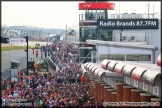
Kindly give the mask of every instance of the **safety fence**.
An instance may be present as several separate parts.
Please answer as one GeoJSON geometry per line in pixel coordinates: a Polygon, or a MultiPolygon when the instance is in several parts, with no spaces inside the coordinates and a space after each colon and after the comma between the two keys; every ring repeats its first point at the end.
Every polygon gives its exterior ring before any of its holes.
{"type": "Polygon", "coordinates": [[[1,88],[2,90],[6,90],[6,89],[10,88],[10,84],[13,79],[15,83],[13,84],[18,84],[21,80],[19,76],[18,77],[18,73],[22,73],[22,75],[23,75],[27,74],[25,73],[27,68],[27,59],[25,55],[24,57],[20,57],[22,58],[15,60],[13,60],[9,63],[11,63],[11,67],[8,68],[3,70],[2,72],[1,70],[1,88]]]}

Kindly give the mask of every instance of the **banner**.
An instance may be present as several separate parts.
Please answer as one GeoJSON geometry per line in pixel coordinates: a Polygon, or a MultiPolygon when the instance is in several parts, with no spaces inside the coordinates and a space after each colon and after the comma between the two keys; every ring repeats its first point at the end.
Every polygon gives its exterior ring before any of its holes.
{"type": "Polygon", "coordinates": [[[97,19],[97,28],[113,29],[158,29],[159,27],[159,20],[157,19],[97,19]]]}
{"type": "Polygon", "coordinates": [[[26,39],[24,38],[9,38],[9,42],[12,43],[26,43],[26,39]]]}
{"type": "Polygon", "coordinates": [[[96,2],[98,3],[94,2],[87,2],[85,3],[79,3],[79,10],[90,10],[103,9],[114,10],[115,6],[115,4],[114,3],[104,2],[96,2]]]}

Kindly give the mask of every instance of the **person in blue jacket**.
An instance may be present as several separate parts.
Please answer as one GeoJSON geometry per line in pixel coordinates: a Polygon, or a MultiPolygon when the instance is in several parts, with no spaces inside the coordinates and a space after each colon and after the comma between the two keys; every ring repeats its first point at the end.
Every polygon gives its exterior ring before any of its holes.
{"type": "Polygon", "coordinates": [[[26,84],[29,84],[29,80],[30,79],[26,78],[26,84]]]}

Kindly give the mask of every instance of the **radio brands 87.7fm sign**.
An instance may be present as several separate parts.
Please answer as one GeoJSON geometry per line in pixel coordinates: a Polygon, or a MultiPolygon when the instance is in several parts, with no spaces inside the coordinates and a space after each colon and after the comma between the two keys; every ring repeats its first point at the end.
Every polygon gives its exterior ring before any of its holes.
{"type": "Polygon", "coordinates": [[[158,29],[159,27],[159,23],[158,19],[98,19],[97,22],[97,28],[101,28],[114,29],[158,29]]]}

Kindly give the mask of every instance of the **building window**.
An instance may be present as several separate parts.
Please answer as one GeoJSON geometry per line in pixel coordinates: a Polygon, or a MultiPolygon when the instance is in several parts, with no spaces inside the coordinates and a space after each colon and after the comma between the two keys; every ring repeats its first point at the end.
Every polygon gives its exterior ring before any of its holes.
{"type": "Polygon", "coordinates": [[[86,57],[80,57],[80,63],[83,62],[81,63],[91,62],[91,57],[84,58],[86,57]]]}
{"type": "Polygon", "coordinates": [[[89,34],[88,33],[88,28],[84,28],[84,38],[87,38],[89,34]]]}
{"type": "Polygon", "coordinates": [[[91,54],[88,53],[90,52],[92,49],[80,49],[80,57],[86,57],[88,55],[88,57],[91,57],[91,54]],[[88,54],[89,54],[89,55],[88,54]]]}
{"type": "Polygon", "coordinates": [[[137,55],[130,54],[126,55],[126,61],[138,61],[139,60],[138,55],[137,55]]]}
{"type": "Polygon", "coordinates": [[[91,52],[93,53],[93,63],[96,63],[96,51],[91,52]]]}
{"type": "Polygon", "coordinates": [[[151,61],[151,55],[139,55],[139,61],[151,61]]]}
{"type": "Polygon", "coordinates": [[[84,38],[84,28],[81,28],[81,38],[84,38]]]}
{"type": "Polygon", "coordinates": [[[92,34],[92,38],[95,39],[97,38],[96,32],[97,28],[93,27],[95,28],[91,28],[93,29],[92,34]]]}
{"type": "Polygon", "coordinates": [[[112,60],[126,61],[125,60],[125,55],[119,54],[115,54],[112,56],[112,60]]]}
{"type": "Polygon", "coordinates": [[[105,59],[114,60],[125,61],[125,55],[117,54],[101,54],[100,57],[100,61],[103,61],[105,59]]]}
{"type": "Polygon", "coordinates": [[[108,59],[112,60],[112,55],[110,54],[100,54],[100,61],[103,61],[104,59],[108,59]]]}
{"type": "Polygon", "coordinates": [[[144,54],[127,54],[126,57],[126,61],[151,61],[151,55],[147,54],[142,55],[144,54]]]}
{"type": "Polygon", "coordinates": [[[108,29],[98,29],[97,32],[97,38],[99,39],[103,39],[103,38],[107,40],[108,41],[112,41],[112,30],[108,29]]]}

